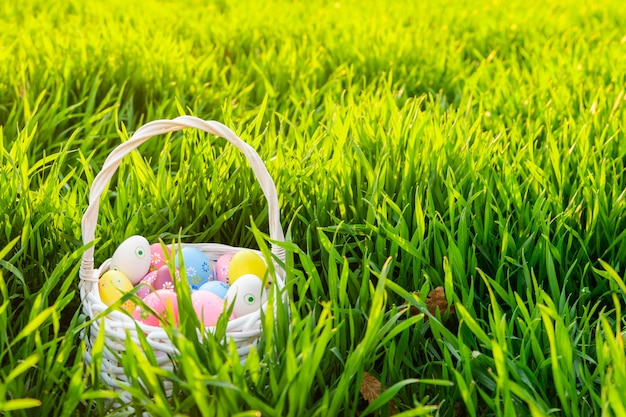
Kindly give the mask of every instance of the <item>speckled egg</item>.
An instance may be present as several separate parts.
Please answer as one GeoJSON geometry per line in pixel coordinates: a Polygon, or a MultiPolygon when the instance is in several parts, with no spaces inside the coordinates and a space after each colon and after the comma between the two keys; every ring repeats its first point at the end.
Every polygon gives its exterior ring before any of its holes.
{"type": "MultiPolygon", "coordinates": [[[[183,257],[186,275],[192,290],[197,290],[200,286],[209,281],[215,279],[214,265],[204,253],[202,253],[199,249],[191,247],[184,247],[181,252],[183,257]]],[[[180,261],[178,256],[176,256],[176,266],[180,268],[180,261]]]]}
{"type": "MultiPolygon", "coordinates": [[[[99,280],[98,286],[100,297],[103,303],[109,306],[113,304],[121,298],[125,294],[133,289],[133,285],[127,277],[122,273],[118,271],[106,271],[99,280]]],[[[131,313],[135,310],[135,304],[129,300],[121,305],[121,308],[131,313]]]]}
{"type": "Polygon", "coordinates": [[[151,255],[150,254],[150,246],[147,240],[143,236],[135,235],[130,237],[120,244],[114,253],[111,259],[110,269],[114,271],[118,271],[124,274],[130,281],[134,285],[140,282],[143,277],[149,272],[151,255]]]}
{"type": "Polygon", "coordinates": [[[222,299],[224,299],[229,288],[229,285],[224,282],[215,280],[214,281],[210,281],[202,285],[199,289],[200,290],[208,291],[213,293],[217,295],[222,299]]]}
{"type": "Polygon", "coordinates": [[[233,306],[233,313],[236,318],[241,317],[260,309],[262,305],[267,299],[267,292],[264,287],[262,280],[258,276],[251,274],[245,274],[237,279],[230,287],[227,292],[225,300],[227,307],[233,306]]]}
{"type": "Polygon", "coordinates": [[[191,299],[193,307],[203,327],[212,326],[216,325],[218,320],[224,309],[224,300],[210,291],[198,290],[191,295],[191,299]]]}
{"type": "Polygon", "coordinates": [[[257,253],[251,250],[241,250],[236,252],[230,261],[228,269],[228,283],[231,285],[237,281],[241,276],[249,274],[255,275],[261,279],[264,279],[267,271],[267,267],[263,258],[257,253]]]}
{"type": "Polygon", "coordinates": [[[167,320],[167,310],[171,309],[176,324],[178,324],[178,304],[176,294],[173,290],[161,289],[147,295],[143,300],[146,305],[156,313],[156,315],[141,306],[137,306],[133,314],[134,319],[147,325],[154,326],[162,326],[159,317],[167,320]]]}
{"type": "Polygon", "coordinates": [[[231,253],[220,256],[217,260],[215,268],[216,279],[221,282],[228,283],[228,270],[230,262],[234,255],[234,253],[231,253]]]}

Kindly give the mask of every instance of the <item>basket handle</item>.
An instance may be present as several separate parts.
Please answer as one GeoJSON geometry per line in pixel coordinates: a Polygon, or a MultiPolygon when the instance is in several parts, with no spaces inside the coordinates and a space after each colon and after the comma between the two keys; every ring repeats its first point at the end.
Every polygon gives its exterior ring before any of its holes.
{"type": "MultiPolygon", "coordinates": [[[[124,157],[153,136],[181,130],[185,128],[196,128],[223,138],[239,149],[245,156],[253,171],[267,201],[268,207],[269,235],[275,241],[284,241],[284,235],[280,220],[280,213],[277,192],[274,182],[257,152],[248,144],[241,139],[228,127],[216,121],[207,121],[191,116],[181,116],[171,120],[157,120],[149,122],[137,129],[130,139],[116,147],[109,155],[105,161],[100,172],[95,176],[90,190],[89,205],[83,216],[81,225],[83,242],[85,245],[91,243],[95,238],[100,198],[124,157]]],[[[82,258],[79,274],[82,283],[90,283],[97,282],[98,277],[94,277],[94,249],[93,245],[85,251],[82,258]]],[[[272,244],[272,252],[280,259],[284,261],[285,257],[285,250],[272,244]]]]}

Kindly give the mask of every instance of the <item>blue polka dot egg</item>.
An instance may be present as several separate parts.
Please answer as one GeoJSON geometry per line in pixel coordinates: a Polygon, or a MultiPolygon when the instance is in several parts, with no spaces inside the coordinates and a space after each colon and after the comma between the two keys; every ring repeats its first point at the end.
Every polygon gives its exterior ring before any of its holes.
{"type": "MultiPolygon", "coordinates": [[[[191,247],[186,247],[181,250],[186,274],[190,286],[192,290],[197,290],[206,283],[215,279],[215,266],[204,253],[202,253],[199,249],[191,247]]],[[[180,260],[178,254],[175,258],[176,266],[180,268],[180,260]]]]}

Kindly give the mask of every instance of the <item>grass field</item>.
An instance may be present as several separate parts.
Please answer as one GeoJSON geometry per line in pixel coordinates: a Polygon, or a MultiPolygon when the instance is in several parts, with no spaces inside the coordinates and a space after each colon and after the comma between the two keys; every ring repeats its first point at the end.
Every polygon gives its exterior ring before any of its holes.
{"type": "MultiPolygon", "coordinates": [[[[156,415],[324,416],[385,415],[411,416],[626,415],[625,286],[626,249],[626,9],[619,0],[386,2],[364,1],[78,1],[0,1],[0,414],[11,416],[125,415],[144,411],[156,415]],[[83,251],[80,226],[91,182],[109,152],[144,122],[186,114],[224,122],[259,151],[277,185],[287,240],[287,275],[291,317],[267,315],[263,340],[244,365],[214,337],[201,343],[185,332],[174,339],[182,354],[175,374],[164,372],[132,348],[124,357],[133,407],[113,407],[104,399],[117,395],[98,382],[98,372],[85,364],[80,332],[88,323],[79,306],[78,267],[83,251]],[[430,290],[442,286],[450,309],[435,314],[426,306],[430,290]],[[160,384],[162,376],[176,382],[177,395],[167,399],[160,384]],[[386,390],[363,396],[360,388],[377,380],[386,390]]],[[[96,262],[103,262],[127,235],[142,234],[152,241],[181,235],[186,242],[217,242],[250,247],[266,244],[267,218],[264,197],[243,157],[222,140],[189,132],[153,139],[123,163],[102,201],[96,234],[96,262]]]]}

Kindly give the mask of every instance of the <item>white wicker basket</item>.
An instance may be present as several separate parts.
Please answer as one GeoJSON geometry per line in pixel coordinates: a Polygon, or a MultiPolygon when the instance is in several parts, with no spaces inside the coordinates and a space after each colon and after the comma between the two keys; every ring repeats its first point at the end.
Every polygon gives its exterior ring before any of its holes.
{"type": "MultiPolygon", "coordinates": [[[[125,156],[153,136],[188,128],[196,128],[226,139],[244,154],[254,173],[267,201],[270,239],[280,242],[284,241],[284,234],[281,224],[277,192],[273,181],[261,159],[252,147],[243,141],[225,125],[215,121],[207,121],[191,116],[182,116],[171,120],[158,120],[147,123],[138,129],[127,142],[120,145],[111,152],[98,175],[94,178],[89,197],[89,205],[82,218],[82,235],[84,244],[89,244],[94,240],[99,208],[99,200],[107,185],[125,156]]],[[[101,326],[104,326],[105,347],[100,370],[101,378],[110,387],[116,389],[128,382],[118,358],[124,349],[124,342],[129,335],[138,346],[137,323],[131,317],[118,311],[113,311],[104,318],[93,322],[83,336],[87,346],[85,358],[88,364],[92,362],[91,349],[95,342],[101,326]]],[[[90,247],[83,255],[79,273],[80,279],[80,291],[84,313],[92,320],[108,308],[101,300],[97,284],[100,276],[109,269],[110,259],[106,260],[99,268],[94,268],[94,248],[90,247]]],[[[260,310],[239,318],[229,321],[226,332],[227,336],[235,342],[241,359],[244,360],[251,347],[256,344],[261,333],[261,310],[267,309],[267,302],[260,310]]],[[[169,355],[177,353],[164,329],[139,323],[139,327],[146,336],[147,340],[163,368],[174,369],[169,355]]],[[[214,261],[224,254],[235,252],[244,248],[212,243],[182,244],[197,248],[214,261]]],[[[279,265],[275,264],[275,273],[274,280],[281,295],[275,297],[276,303],[288,303],[287,294],[283,289],[285,282],[285,272],[279,265]]],[[[272,245],[271,250],[276,257],[284,262],[285,253],[282,248],[272,245]]],[[[122,393],[122,399],[130,400],[128,394],[122,393]]]]}

